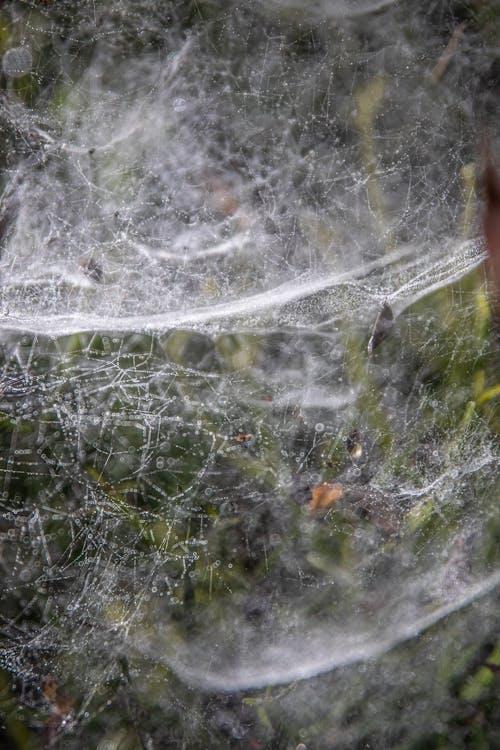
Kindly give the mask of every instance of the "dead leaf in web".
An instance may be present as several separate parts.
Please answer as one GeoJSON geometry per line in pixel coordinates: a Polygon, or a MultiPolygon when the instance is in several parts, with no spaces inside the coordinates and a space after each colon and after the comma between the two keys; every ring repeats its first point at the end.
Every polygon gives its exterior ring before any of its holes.
{"type": "Polygon", "coordinates": [[[43,693],[46,700],[51,704],[55,703],[57,694],[57,683],[50,675],[45,678],[43,689],[43,693]]]}
{"type": "Polygon", "coordinates": [[[249,441],[252,437],[253,439],[253,434],[249,433],[241,433],[239,434],[234,436],[234,440],[239,443],[243,443],[249,441]]]}
{"type": "Polygon", "coordinates": [[[50,705],[52,713],[61,716],[65,716],[70,712],[74,702],[74,700],[65,696],[61,696],[58,690],[58,685],[56,680],[49,674],[44,680],[43,691],[44,697],[50,705]]]}
{"type": "Polygon", "coordinates": [[[372,354],[375,349],[389,336],[394,324],[394,318],[392,310],[388,303],[384,302],[377,316],[368,345],[368,353],[372,354]]]}
{"type": "Polygon", "coordinates": [[[62,729],[74,724],[76,720],[73,711],[74,699],[59,694],[57,681],[49,675],[44,679],[43,691],[43,695],[49,706],[50,713],[46,721],[47,739],[47,746],[52,747],[55,743],[62,729]]]}
{"type": "Polygon", "coordinates": [[[325,482],[314,486],[311,490],[312,497],[308,505],[309,511],[320,511],[327,510],[338,501],[342,499],[344,492],[343,486],[339,483],[325,482]]]}

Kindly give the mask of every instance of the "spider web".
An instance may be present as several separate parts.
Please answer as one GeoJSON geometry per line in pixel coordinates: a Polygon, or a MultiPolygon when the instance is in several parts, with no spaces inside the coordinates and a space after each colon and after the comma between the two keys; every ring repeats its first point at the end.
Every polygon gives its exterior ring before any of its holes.
{"type": "MultiPolygon", "coordinates": [[[[275,685],[286,685],[271,721],[291,720],[290,736],[330,748],[331,737],[315,735],[318,716],[346,747],[371,732],[378,736],[401,692],[426,691],[449,631],[464,648],[494,632],[495,599],[500,577],[497,555],[497,433],[488,387],[494,384],[494,345],[488,335],[481,265],[485,252],[474,220],[477,130],[490,116],[495,94],[487,82],[495,52],[485,47],[486,21],[468,27],[443,71],[436,64],[459,21],[439,3],[420,14],[404,3],[375,2],[299,4],[283,1],[239,7],[230,3],[13,3],[1,12],[4,85],[0,105],[4,171],[0,302],[2,450],[0,458],[2,565],[1,666],[13,675],[23,716],[54,742],[79,743],[82,730],[106,747],[130,731],[108,716],[119,705],[145,748],[169,738],[175,747],[252,741],[251,718],[220,698],[213,707],[206,696],[246,691],[248,709],[275,685]],[[385,301],[396,317],[390,337],[369,357],[366,347],[377,312],[385,301]],[[315,513],[310,494],[321,486],[342,486],[342,499],[315,513]],[[50,673],[71,697],[73,709],[46,687],[50,673]],[[353,724],[344,718],[361,699],[374,707],[353,724]],[[412,644],[398,667],[391,653],[409,640],[412,644]],[[347,449],[354,433],[361,444],[359,457],[347,449]],[[381,678],[385,703],[373,693],[381,678]]],[[[420,695],[415,705],[435,724],[444,699],[420,695]]],[[[411,739],[419,731],[417,719],[404,730],[411,739]]]]}

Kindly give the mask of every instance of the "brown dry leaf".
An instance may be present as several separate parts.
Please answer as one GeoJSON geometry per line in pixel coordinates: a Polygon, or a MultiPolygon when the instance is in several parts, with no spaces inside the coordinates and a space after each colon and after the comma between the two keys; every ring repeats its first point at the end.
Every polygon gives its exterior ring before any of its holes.
{"type": "Polygon", "coordinates": [[[243,443],[249,440],[253,437],[253,434],[249,433],[242,433],[235,436],[234,435],[234,440],[239,443],[243,443]]]}
{"type": "Polygon", "coordinates": [[[70,715],[73,706],[75,702],[73,698],[69,697],[59,697],[54,707],[54,713],[64,718],[70,715]]]}
{"type": "Polygon", "coordinates": [[[49,674],[44,680],[43,691],[44,697],[50,705],[52,714],[63,716],[68,714],[74,704],[74,699],[65,696],[61,696],[58,692],[58,685],[56,680],[49,674]]]}
{"type": "Polygon", "coordinates": [[[43,690],[43,694],[46,700],[50,703],[55,703],[57,695],[57,688],[58,688],[56,680],[49,675],[44,679],[43,690]]]}
{"type": "Polygon", "coordinates": [[[311,490],[312,497],[308,505],[309,511],[315,511],[328,510],[333,504],[342,499],[344,495],[344,491],[343,487],[340,483],[324,482],[313,487],[311,490]]]}
{"type": "Polygon", "coordinates": [[[76,720],[73,711],[74,699],[58,693],[58,683],[51,675],[47,675],[44,680],[43,689],[43,695],[49,707],[50,712],[45,722],[46,734],[46,740],[45,747],[49,748],[53,747],[56,743],[63,727],[73,726],[76,720]]]}

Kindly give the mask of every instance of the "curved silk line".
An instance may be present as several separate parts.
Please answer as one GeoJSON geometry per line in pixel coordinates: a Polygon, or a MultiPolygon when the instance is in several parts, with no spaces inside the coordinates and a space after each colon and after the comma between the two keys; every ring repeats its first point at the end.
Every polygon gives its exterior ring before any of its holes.
{"type": "MultiPolygon", "coordinates": [[[[404,246],[357,269],[316,277],[305,275],[276,287],[241,299],[190,310],[178,310],[149,315],[102,316],[77,313],[73,315],[4,315],[0,320],[0,329],[62,336],[85,331],[99,332],[108,331],[124,332],[131,331],[155,332],[176,328],[192,328],[226,320],[242,319],[251,327],[247,319],[262,313],[267,313],[316,294],[368,276],[414,254],[415,246],[404,246]]],[[[479,264],[484,256],[478,250],[476,242],[470,241],[457,246],[456,251],[462,252],[461,262],[448,258],[435,264],[400,287],[396,291],[382,295],[390,301],[407,300],[402,309],[406,308],[413,301],[459,278],[479,264]],[[431,277],[435,283],[428,284],[431,277]]],[[[375,292],[371,295],[375,301],[382,294],[375,292]]]]}
{"type": "Polygon", "coordinates": [[[207,690],[234,691],[271,686],[312,678],[339,668],[361,663],[380,656],[401,644],[415,638],[434,625],[468,606],[478,599],[487,595],[500,585],[500,570],[480,583],[470,587],[457,599],[410,623],[405,623],[393,629],[390,638],[367,632],[346,635],[328,643],[328,633],[322,633],[309,638],[303,637],[299,643],[292,641],[279,647],[263,648],[258,665],[251,664],[218,670],[215,656],[205,667],[193,667],[179,659],[164,659],[179,677],[188,683],[207,690]]]}

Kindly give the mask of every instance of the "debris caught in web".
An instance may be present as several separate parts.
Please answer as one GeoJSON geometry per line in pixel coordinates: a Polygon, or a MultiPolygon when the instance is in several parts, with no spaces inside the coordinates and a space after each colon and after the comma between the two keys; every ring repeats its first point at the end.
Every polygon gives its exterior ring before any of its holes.
{"type": "Polygon", "coordinates": [[[394,323],[394,318],[392,310],[388,303],[384,302],[377,316],[368,344],[368,353],[372,354],[375,350],[391,333],[394,323]]]}

